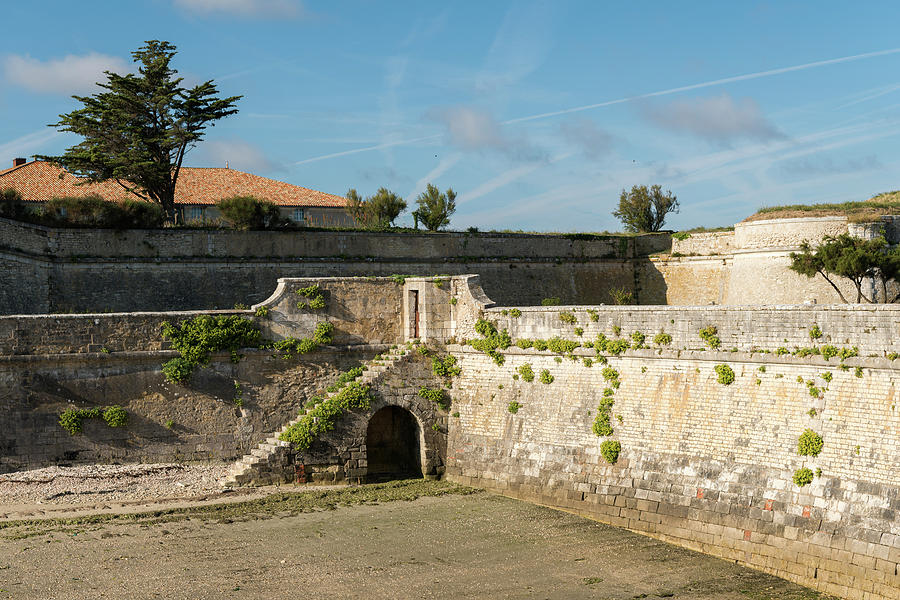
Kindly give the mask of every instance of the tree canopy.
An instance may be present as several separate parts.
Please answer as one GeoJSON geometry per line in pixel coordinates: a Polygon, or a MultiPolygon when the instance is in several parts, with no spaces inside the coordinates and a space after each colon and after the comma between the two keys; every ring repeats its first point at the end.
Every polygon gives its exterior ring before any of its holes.
{"type": "Polygon", "coordinates": [[[617,210],[611,213],[624,224],[626,230],[632,232],[655,232],[660,230],[664,224],[667,213],[679,213],[679,204],[676,197],[668,189],[664,194],[660,185],[654,185],[648,189],[645,185],[640,186],[634,185],[630,192],[624,189],[621,193],[617,210]]]}
{"type": "Polygon", "coordinates": [[[883,237],[867,240],[844,233],[837,236],[825,236],[822,244],[814,248],[806,240],[801,244],[799,253],[792,253],[790,268],[796,272],[811,278],[819,274],[830,284],[843,302],[850,303],[836,283],[837,278],[849,279],[853,284],[857,292],[855,302],[877,303],[877,288],[881,288],[881,301],[894,303],[900,300],[900,292],[888,300],[888,283],[900,276],[900,248],[890,248],[883,237]],[[875,285],[870,296],[863,291],[863,285],[866,280],[871,280],[875,285]]]}
{"type": "Polygon", "coordinates": [[[456,194],[450,187],[444,194],[435,186],[429,183],[425,191],[420,194],[416,199],[418,207],[412,214],[417,229],[420,222],[430,231],[435,231],[450,224],[450,217],[456,210],[455,202],[456,194]]]}
{"type": "Polygon", "coordinates": [[[134,195],[161,205],[170,221],[174,219],[174,199],[175,187],[185,154],[203,138],[205,129],[217,120],[236,113],[235,104],[242,96],[219,98],[217,88],[211,80],[188,89],[181,86],[183,80],[169,64],[176,53],[176,46],[164,41],[151,40],[131,54],[138,65],[138,73],[122,75],[106,71],[107,82],[97,84],[105,90],[91,96],[74,96],[84,107],[60,116],[59,122],[50,126],[75,133],[84,138],[82,142],[70,148],[61,156],[40,156],[91,182],[114,181],[134,195]]]}
{"type": "Polygon", "coordinates": [[[356,221],[360,225],[367,227],[374,227],[385,228],[393,225],[395,220],[407,207],[404,199],[386,188],[382,187],[375,194],[365,199],[353,188],[348,191],[346,210],[356,221]]]}

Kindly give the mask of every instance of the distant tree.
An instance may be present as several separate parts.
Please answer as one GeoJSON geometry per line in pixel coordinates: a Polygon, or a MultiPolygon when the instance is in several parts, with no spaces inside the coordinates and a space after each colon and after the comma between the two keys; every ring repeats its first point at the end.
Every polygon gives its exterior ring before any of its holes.
{"type": "MultiPolygon", "coordinates": [[[[870,298],[863,291],[863,283],[867,280],[877,281],[882,293],[882,302],[888,302],[888,285],[889,281],[895,281],[900,273],[900,247],[889,248],[883,237],[866,240],[845,233],[837,236],[825,236],[822,244],[814,248],[806,240],[801,244],[799,253],[790,253],[791,269],[810,278],[820,275],[829,283],[843,302],[850,303],[836,283],[837,278],[849,279],[853,283],[857,293],[855,302],[875,303],[877,299],[874,292],[870,298]]],[[[900,293],[889,300],[892,304],[900,299],[900,293]]]]}
{"type": "Polygon", "coordinates": [[[361,195],[354,188],[348,189],[346,211],[360,225],[367,228],[372,227],[386,228],[393,225],[397,217],[406,209],[407,205],[403,199],[386,188],[382,187],[374,194],[363,200],[361,195]]]}
{"type": "Polygon", "coordinates": [[[663,227],[667,213],[679,213],[679,204],[676,197],[668,189],[664,195],[661,186],[655,185],[649,188],[645,186],[633,186],[630,192],[623,189],[620,195],[618,209],[611,214],[621,220],[627,231],[636,232],[657,232],[663,227]]]}
{"type": "Polygon", "coordinates": [[[39,156],[63,167],[73,174],[87,178],[88,182],[115,181],[130,193],[161,205],[169,222],[175,217],[174,197],[176,184],[185,154],[203,138],[205,129],[217,120],[237,112],[234,104],[242,97],[217,98],[218,90],[211,80],[188,89],[180,86],[182,80],[169,65],[176,52],[175,46],[164,41],[151,40],[132,54],[135,63],[139,63],[138,74],[121,75],[106,71],[107,82],[97,84],[106,90],[88,97],[73,96],[85,107],[60,116],[60,121],[50,126],[81,135],[85,140],[65,151],[61,157],[39,156]]]}
{"type": "Polygon", "coordinates": [[[455,202],[456,194],[450,187],[444,194],[435,186],[429,183],[425,191],[420,194],[416,200],[418,207],[412,214],[417,229],[420,222],[430,231],[435,231],[450,224],[450,216],[455,212],[455,202]]]}

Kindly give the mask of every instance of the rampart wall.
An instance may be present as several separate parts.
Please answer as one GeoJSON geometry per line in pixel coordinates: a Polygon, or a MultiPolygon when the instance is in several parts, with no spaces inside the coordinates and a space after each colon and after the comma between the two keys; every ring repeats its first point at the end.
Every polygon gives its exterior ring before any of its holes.
{"type": "MultiPolygon", "coordinates": [[[[659,307],[485,307],[483,316],[509,332],[514,344],[503,352],[502,365],[468,345],[447,347],[459,359],[463,374],[454,384],[447,473],[453,480],[569,510],[703,552],[739,562],[844,598],[900,598],[900,534],[896,512],[900,507],[900,455],[896,452],[900,423],[897,392],[900,370],[886,355],[899,351],[900,311],[895,306],[659,307]],[[517,348],[516,340],[554,338],[592,344],[599,332],[611,339],[627,339],[631,346],[618,357],[581,347],[568,354],[517,348]],[[614,401],[609,413],[613,434],[599,437],[592,429],[601,401],[609,393],[614,401]],[[825,443],[817,456],[798,455],[798,438],[807,428],[817,433],[825,443]],[[851,356],[825,358],[797,348],[847,347],[851,356]],[[698,335],[700,328],[716,325],[721,349],[712,350],[698,335]],[[601,444],[608,439],[621,443],[621,454],[613,465],[602,456],[601,444]],[[793,479],[800,468],[810,468],[812,483],[800,487],[793,479]],[[720,383],[716,365],[727,365],[734,374],[733,383],[720,383]],[[670,343],[653,344],[653,336],[661,331],[673,336],[670,343]],[[644,348],[630,336],[634,331],[644,335],[644,348]],[[522,370],[526,363],[535,378],[527,382],[522,370]],[[814,324],[823,332],[816,340],[809,336],[814,324]],[[781,346],[791,353],[773,353],[781,346]]],[[[459,340],[480,338],[469,323],[452,331],[459,340]]]]}
{"type": "Polygon", "coordinates": [[[105,230],[51,229],[0,219],[0,314],[26,314],[56,312],[156,311],[231,308],[237,303],[254,304],[263,301],[281,277],[306,277],[420,275],[479,273],[490,295],[505,302],[539,304],[543,297],[556,296],[567,302],[609,302],[612,288],[635,289],[634,260],[670,248],[670,237],[664,233],[637,236],[504,234],[500,233],[389,233],[350,231],[245,232],[177,229],[113,231],[105,230]]]}

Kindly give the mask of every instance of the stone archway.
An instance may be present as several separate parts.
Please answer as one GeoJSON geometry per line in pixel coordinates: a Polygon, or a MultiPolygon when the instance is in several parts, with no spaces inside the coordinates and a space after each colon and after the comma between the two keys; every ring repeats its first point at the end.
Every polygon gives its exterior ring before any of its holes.
{"type": "Polygon", "coordinates": [[[391,405],[378,410],[369,421],[366,435],[367,481],[383,481],[392,479],[422,477],[421,428],[415,416],[409,411],[398,406],[391,405]]]}

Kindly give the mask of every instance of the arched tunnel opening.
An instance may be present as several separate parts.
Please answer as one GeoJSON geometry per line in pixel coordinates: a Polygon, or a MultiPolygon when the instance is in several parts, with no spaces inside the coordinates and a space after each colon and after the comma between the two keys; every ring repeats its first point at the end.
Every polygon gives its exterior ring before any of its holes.
{"type": "Polygon", "coordinates": [[[422,473],[419,426],[417,420],[408,410],[395,406],[388,406],[377,411],[369,421],[366,440],[367,460],[367,481],[385,481],[393,479],[422,477],[422,473]]]}

